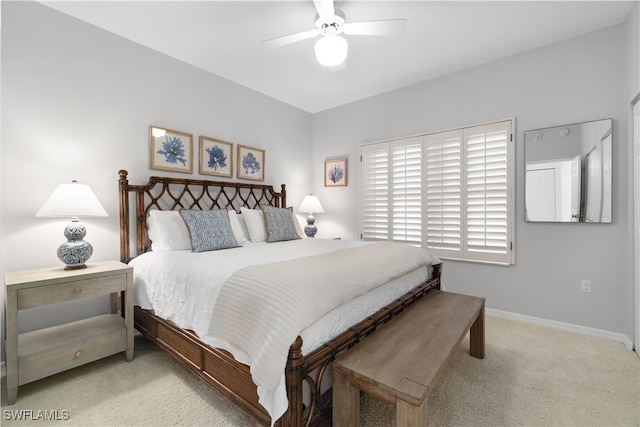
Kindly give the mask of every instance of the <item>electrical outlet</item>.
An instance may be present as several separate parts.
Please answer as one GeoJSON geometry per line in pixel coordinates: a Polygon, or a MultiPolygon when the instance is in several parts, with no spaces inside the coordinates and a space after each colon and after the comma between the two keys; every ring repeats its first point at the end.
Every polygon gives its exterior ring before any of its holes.
{"type": "Polygon", "coordinates": [[[591,281],[589,280],[583,280],[585,279],[581,280],[581,289],[580,287],[581,292],[586,293],[591,293],[591,281]]]}

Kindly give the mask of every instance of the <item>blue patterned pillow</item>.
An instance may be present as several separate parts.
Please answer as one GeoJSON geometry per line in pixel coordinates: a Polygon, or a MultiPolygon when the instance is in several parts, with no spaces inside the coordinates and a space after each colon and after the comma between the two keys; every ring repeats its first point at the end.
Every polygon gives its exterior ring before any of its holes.
{"type": "Polygon", "coordinates": [[[266,205],[261,207],[264,215],[267,231],[267,242],[273,242],[300,239],[300,237],[297,233],[294,221],[293,211],[292,208],[278,208],[266,205]]]}
{"type": "Polygon", "coordinates": [[[190,233],[193,252],[200,252],[238,247],[239,246],[232,230],[228,214],[226,210],[210,210],[206,211],[194,210],[180,210],[180,213],[184,220],[190,233]]]}

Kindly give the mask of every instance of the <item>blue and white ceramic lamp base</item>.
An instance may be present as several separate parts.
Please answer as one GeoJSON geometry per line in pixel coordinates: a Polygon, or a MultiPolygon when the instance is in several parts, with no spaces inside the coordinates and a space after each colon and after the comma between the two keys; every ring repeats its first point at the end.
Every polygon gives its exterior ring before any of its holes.
{"type": "Polygon", "coordinates": [[[305,235],[310,238],[312,238],[316,235],[317,231],[317,228],[314,223],[315,223],[315,219],[313,215],[309,214],[307,218],[307,224],[304,228],[305,235]]]}
{"type": "Polygon", "coordinates": [[[83,240],[86,234],[86,229],[79,221],[74,220],[66,226],[64,233],[68,240],[58,247],[57,253],[58,257],[65,265],[65,269],[68,270],[84,268],[86,267],[86,262],[92,255],[93,249],[91,244],[83,240]]]}

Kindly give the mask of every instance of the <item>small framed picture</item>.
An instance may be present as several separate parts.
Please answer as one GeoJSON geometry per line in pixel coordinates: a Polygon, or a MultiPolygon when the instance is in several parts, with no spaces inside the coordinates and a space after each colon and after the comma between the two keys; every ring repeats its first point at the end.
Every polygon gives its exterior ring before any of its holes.
{"type": "Polygon", "coordinates": [[[190,173],[193,173],[193,135],[178,131],[154,126],[150,126],[149,137],[150,135],[150,149],[149,153],[150,159],[150,169],[190,173]]]}
{"type": "Polygon", "coordinates": [[[260,149],[250,147],[242,145],[238,145],[237,152],[237,177],[240,179],[247,179],[260,181],[264,181],[265,161],[265,151],[260,149]]]}
{"type": "Polygon", "coordinates": [[[199,136],[200,157],[199,172],[202,174],[233,178],[233,144],[228,142],[211,138],[204,136],[199,136]]]}
{"type": "Polygon", "coordinates": [[[343,186],[347,186],[347,158],[342,158],[340,159],[333,159],[325,160],[324,175],[324,183],[325,187],[343,186]]]}

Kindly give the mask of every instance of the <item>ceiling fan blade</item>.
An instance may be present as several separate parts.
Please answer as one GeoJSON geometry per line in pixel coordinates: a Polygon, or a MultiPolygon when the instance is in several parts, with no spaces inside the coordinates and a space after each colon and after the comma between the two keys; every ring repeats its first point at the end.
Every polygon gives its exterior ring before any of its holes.
{"type": "Polygon", "coordinates": [[[335,16],[335,12],[333,0],[313,0],[317,11],[320,18],[326,19],[330,19],[335,16]]]}
{"type": "Polygon", "coordinates": [[[278,37],[271,39],[265,40],[261,42],[265,47],[273,48],[282,46],[314,37],[318,35],[319,33],[317,29],[313,29],[307,31],[296,33],[278,37]]]}
{"type": "Polygon", "coordinates": [[[371,21],[361,22],[344,23],[343,32],[348,35],[399,35],[404,34],[406,26],[406,19],[394,19],[390,20],[371,21]]]}

